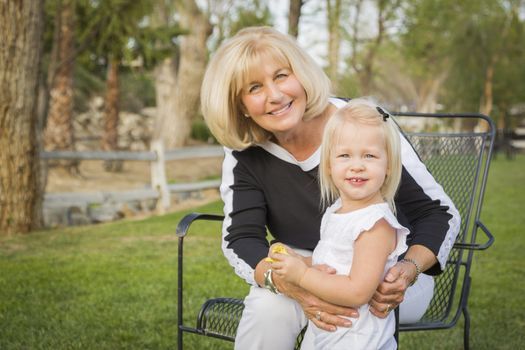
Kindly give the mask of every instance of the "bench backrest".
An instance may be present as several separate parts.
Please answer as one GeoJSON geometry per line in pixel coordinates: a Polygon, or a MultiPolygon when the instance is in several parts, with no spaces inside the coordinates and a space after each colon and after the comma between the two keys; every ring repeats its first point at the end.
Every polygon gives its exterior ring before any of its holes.
{"type": "MultiPolygon", "coordinates": [[[[395,113],[397,120],[423,162],[455,204],[461,215],[461,228],[445,270],[436,280],[433,299],[427,312],[418,323],[398,325],[400,331],[449,328],[456,324],[462,311],[468,319],[467,305],[470,281],[470,268],[474,251],[488,248],[494,242],[490,231],[480,222],[480,215],[493,145],[495,133],[494,123],[488,117],[481,115],[420,114],[416,113],[395,113]],[[479,228],[490,239],[482,244],[476,244],[476,233],[479,228]],[[456,131],[466,129],[462,126],[476,126],[483,130],[474,132],[456,131]]],[[[202,306],[197,318],[196,328],[184,325],[183,318],[183,243],[191,224],[197,220],[214,221],[223,221],[223,215],[192,213],[185,216],[177,225],[178,247],[178,317],[178,349],[183,350],[183,333],[186,332],[233,341],[244,305],[241,299],[221,298],[208,299],[202,306]]],[[[469,322],[465,321],[464,328],[464,336],[465,348],[468,348],[468,334],[469,322]]],[[[300,349],[303,333],[297,337],[296,349],[300,349]]]]}
{"type": "Polygon", "coordinates": [[[462,307],[452,307],[465,301],[469,291],[458,293],[458,283],[461,290],[469,287],[465,280],[469,275],[468,271],[461,275],[461,265],[469,271],[472,258],[472,249],[483,249],[476,244],[476,234],[487,176],[495,130],[491,120],[481,115],[426,115],[415,113],[396,113],[398,122],[421,159],[452,200],[461,215],[461,228],[456,240],[456,248],[451,251],[445,271],[435,279],[435,293],[429,308],[423,318],[418,322],[419,326],[430,326],[434,323],[453,322],[458,318],[462,307]],[[471,127],[481,128],[483,131],[466,132],[462,130],[466,124],[471,127]],[[419,125],[414,125],[416,120],[419,125]]]}

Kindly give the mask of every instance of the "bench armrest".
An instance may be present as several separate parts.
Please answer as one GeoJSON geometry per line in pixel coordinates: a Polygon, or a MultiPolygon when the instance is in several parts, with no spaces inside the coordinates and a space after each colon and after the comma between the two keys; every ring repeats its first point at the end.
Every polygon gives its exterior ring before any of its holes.
{"type": "Polygon", "coordinates": [[[183,323],[183,249],[183,241],[192,223],[198,220],[221,221],[225,218],[221,215],[196,213],[195,213],[190,213],[183,217],[178,224],[176,230],[176,234],[178,238],[178,252],[177,256],[178,266],[177,268],[178,272],[178,279],[177,283],[178,287],[177,296],[177,324],[178,330],[177,349],[183,349],[182,340],[182,332],[185,331],[199,333],[200,330],[184,326],[183,323]]]}
{"type": "Polygon", "coordinates": [[[176,233],[177,237],[181,238],[185,237],[190,227],[193,222],[199,220],[222,221],[225,217],[221,215],[197,213],[196,212],[185,215],[180,221],[176,229],[176,233]]]}
{"type": "Polygon", "coordinates": [[[477,220],[476,219],[474,230],[474,235],[476,232],[479,227],[488,239],[488,241],[483,244],[471,243],[456,243],[454,244],[454,248],[470,250],[484,250],[488,248],[493,244],[495,239],[491,232],[489,230],[481,221],[477,220]]]}

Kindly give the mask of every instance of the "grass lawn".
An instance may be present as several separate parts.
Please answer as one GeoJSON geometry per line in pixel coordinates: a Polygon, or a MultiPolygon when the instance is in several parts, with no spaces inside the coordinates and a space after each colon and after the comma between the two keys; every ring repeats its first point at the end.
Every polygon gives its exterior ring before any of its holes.
{"type": "MultiPolygon", "coordinates": [[[[176,248],[175,227],[180,218],[189,211],[138,221],[123,221],[100,225],[42,231],[28,235],[0,238],[0,349],[172,349],[176,347],[176,248]]],[[[488,251],[476,253],[472,273],[473,279],[469,305],[471,314],[471,349],[519,349],[525,345],[525,253],[525,238],[521,230],[525,224],[525,155],[521,155],[510,161],[501,156],[493,162],[482,215],[482,220],[496,236],[496,243],[488,251]]],[[[243,296],[249,288],[234,275],[221,254],[219,226],[198,224],[192,232],[185,245],[186,324],[193,324],[195,311],[206,298],[217,296],[243,296]]],[[[462,320],[460,326],[451,330],[401,333],[402,349],[462,349],[462,320]]],[[[232,349],[232,343],[185,334],[185,349],[232,349]]],[[[214,203],[195,210],[203,212],[221,213],[221,203],[214,203]]]]}

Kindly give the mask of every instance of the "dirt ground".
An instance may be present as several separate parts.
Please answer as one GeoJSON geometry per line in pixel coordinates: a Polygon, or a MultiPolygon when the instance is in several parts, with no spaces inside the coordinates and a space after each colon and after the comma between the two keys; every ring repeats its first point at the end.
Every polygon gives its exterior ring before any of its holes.
{"type": "MultiPolygon", "coordinates": [[[[150,162],[128,161],[123,163],[123,170],[119,172],[108,172],[104,170],[103,161],[82,161],[79,166],[79,174],[71,173],[63,167],[53,167],[49,169],[46,189],[46,193],[67,192],[121,191],[126,190],[138,189],[151,186],[150,162]]],[[[167,163],[166,175],[169,183],[180,183],[201,181],[220,178],[222,158],[216,158],[204,158],[188,160],[181,160],[171,161],[167,163]]],[[[203,190],[198,199],[193,198],[176,201],[170,210],[178,210],[207,203],[219,198],[218,190],[203,190]]]]}

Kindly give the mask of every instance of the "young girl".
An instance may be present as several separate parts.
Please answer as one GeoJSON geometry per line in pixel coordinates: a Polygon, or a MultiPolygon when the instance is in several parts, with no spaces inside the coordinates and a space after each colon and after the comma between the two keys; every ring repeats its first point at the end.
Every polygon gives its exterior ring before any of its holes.
{"type": "MultiPolygon", "coordinates": [[[[321,238],[311,257],[303,257],[288,247],[282,254],[275,245],[271,248],[272,269],[284,279],[305,289],[320,298],[335,304],[359,308],[359,318],[352,320],[352,328],[339,328],[334,332],[323,331],[310,322],[306,337],[314,336],[315,349],[397,349],[394,337],[395,319],[392,313],[383,319],[373,316],[368,310],[368,303],[386,273],[398,260],[398,256],[407,250],[406,237],[410,231],[399,224],[394,214],[395,210],[393,199],[401,178],[401,162],[399,130],[389,114],[373,103],[364,99],[350,100],[348,105],[338,110],[325,126],[321,151],[321,162],[319,168],[322,202],[325,207],[333,203],[324,214],[321,225],[321,238]],[[328,274],[311,266],[325,264],[335,268],[337,274],[328,274]]],[[[323,314],[317,311],[316,318],[321,319],[323,314]]]]}

